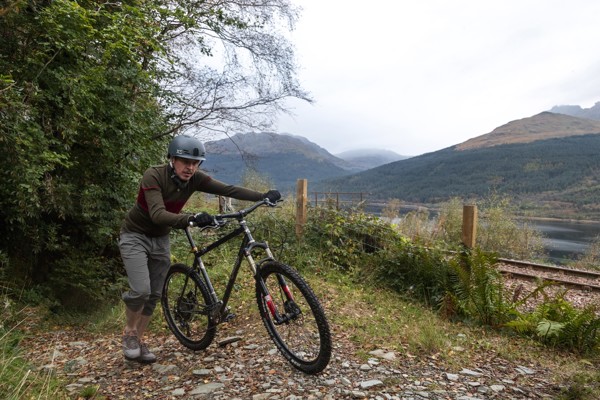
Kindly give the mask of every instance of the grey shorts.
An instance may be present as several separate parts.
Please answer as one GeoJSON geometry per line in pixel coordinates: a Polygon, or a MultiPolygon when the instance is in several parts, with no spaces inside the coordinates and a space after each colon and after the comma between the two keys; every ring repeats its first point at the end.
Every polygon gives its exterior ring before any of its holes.
{"type": "Polygon", "coordinates": [[[170,244],[169,235],[157,237],[150,237],[139,233],[122,231],[120,235],[119,246],[128,279],[130,289],[122,294],[122,298],[128,308],[134,311],[142,310],[142,314],[151,316],[161,295],[162,289],[170,264],[170,244]]]}

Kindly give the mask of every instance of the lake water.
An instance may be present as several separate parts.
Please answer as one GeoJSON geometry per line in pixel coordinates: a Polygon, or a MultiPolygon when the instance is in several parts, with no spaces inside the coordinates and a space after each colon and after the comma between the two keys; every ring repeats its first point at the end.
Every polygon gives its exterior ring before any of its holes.
{"type": "Polygon", "coordinates": [[[586,223],[582,223],[567,221],[530,221],[531,226],[542,233],[545,237],[544,242],[547,254],[552,261],[560,263],[575,259],[586,252],[591,244],[600,234],[600,222],[586,223]]]}

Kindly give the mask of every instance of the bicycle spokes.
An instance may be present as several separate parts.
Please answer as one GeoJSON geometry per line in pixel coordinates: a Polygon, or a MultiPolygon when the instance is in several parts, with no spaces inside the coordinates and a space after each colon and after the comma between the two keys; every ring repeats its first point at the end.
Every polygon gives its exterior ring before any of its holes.
{"type": "Polygon", "coordinates": [[[186,266],[179,264],[172,266],[167,276],[161,300],[167,323],[180,342],[190,349],[197,350],[205,348],[211,343],[215,334],[214,327],[215,323],[211,315],[211,311],[214,307],[209,294],[200,278],[186,266]]]}
{"type": "Polygon", "coordinates": [[[176,314],[181,320],[185,321],[189,321],[193,315],[196,310],[197,304],[197,299],[195,294],[190,290],[187,295],[180,297],[177,301],[177,305],[175,310],[176,314]]]}

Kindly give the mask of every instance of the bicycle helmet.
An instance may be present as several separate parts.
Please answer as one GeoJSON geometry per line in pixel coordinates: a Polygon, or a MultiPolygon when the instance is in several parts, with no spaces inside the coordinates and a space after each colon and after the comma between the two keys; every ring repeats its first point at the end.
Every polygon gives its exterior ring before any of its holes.
{"type": "Polygon", "coordinates": [[[201,161],[201,162],[205,160],[205,147],[201,141],[193,137],[185,135],[178,135],[172,139],[168,147],[168,158],[175,157],[183,158],[201,161]]]}

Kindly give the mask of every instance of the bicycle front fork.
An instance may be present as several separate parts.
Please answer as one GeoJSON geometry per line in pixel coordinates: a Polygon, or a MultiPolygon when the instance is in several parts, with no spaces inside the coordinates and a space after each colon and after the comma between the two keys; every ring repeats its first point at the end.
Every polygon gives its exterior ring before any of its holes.
{"type": "Polygon", "coordinates": [[[280,325],[295,319],[300,315],[300,311],[294,301],[292,293],[287,285],[283,276],[277,274],[278,284],[283,296],[285,297],[284,306],[285,311],[283,315],[278,310],[276,305],[263,280],[261,278],[261,285],[263,293],[263,299],[271,315],[275,325],[280,325]]]}

